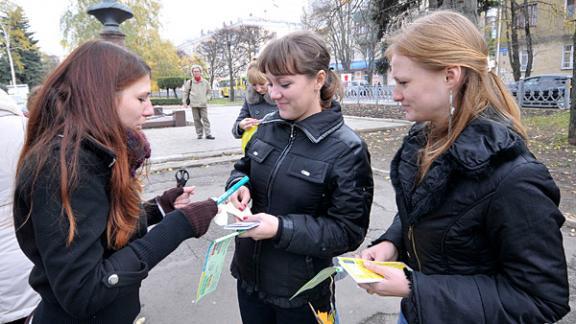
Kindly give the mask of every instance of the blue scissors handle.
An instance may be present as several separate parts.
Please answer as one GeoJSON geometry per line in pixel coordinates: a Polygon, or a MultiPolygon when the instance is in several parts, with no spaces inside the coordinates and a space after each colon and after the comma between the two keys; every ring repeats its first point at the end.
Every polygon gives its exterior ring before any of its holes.
{"type": "Polygon", "coordinates": [[[187,170],[185,169],[180,169],[176,172],[175,176],[177,184],[177,187],[184,187],[186,184],[189,178],[189,174],[187,170]]]}

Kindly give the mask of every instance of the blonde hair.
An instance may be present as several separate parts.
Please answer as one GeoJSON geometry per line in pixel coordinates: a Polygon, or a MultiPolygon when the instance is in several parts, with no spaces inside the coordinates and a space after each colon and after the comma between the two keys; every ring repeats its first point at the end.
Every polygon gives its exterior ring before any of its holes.
{"type": "Polygon", "coordinates": [[[258,61],[258,68],[263,73],[270,73],[274,75],[294,75],[299,74],[314,78],[319,71],[325,71],[326,75],[326,79],[324,84],[320,90],[320,101],[322,108],[330,108],[333,100],[335,96],[341,96],[342,92],[341,83],[337,75],[329,68],[330,60],[330,55],[325,43],[317,34],[307,31],[300,31],[291,33],[283,37],[270,42],[263,51],[258,61]]]}
{"type": "Polygon", "coordinates": [[[463,69],[461,86],[457,93],[454,93],[454,105],[456,109],[452,118],[450,133],[447,126],[442,128],[435,127],[428,138],[428,143],[421,153],[420,160],[419,180],[424,177],[434,160],[447,151],[470,122],[489,107],[493,108],[495,112],[510,122],[514,130],[526,139],[526,131],[520,120],[520,110],[514,99],[498,76],[488,69],[488,47],[477,27],[466,17],[456,12],[440,10],[419,18],[403,27],[400,32],[391,38],[390,46],[386,50],[385,55],[389,60],[395,54],[406,56],[424,68],[433,71],[440,71],[450,66],[459,66],[463,69]]]}
{"type": "Polygon", "coordinates": [[[266,84],[267,80],[265,74],[261,72],[258,68],[258,63],[256,59],[253,59],[251,63],[249,65],[247,71],[247,77],[250,84],[266,84]]]}

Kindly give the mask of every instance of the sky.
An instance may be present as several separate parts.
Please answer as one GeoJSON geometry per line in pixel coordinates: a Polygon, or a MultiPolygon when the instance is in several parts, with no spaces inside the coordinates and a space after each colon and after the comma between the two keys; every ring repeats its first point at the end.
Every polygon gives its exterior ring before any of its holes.
{"type": "MultiPolygon", "coordinates": [[[[309,0],[204,0],[200,1],[188,0],[158,0],[162,5],[160,16],[162,26],[161,33],[163,38],[171,41],[174,45],[178,46],[186,40],[199,35],[201,31],[213,30],[221,27],[223,22],[237,21],[238,18],[247,18],[251,14],[256,17],[292,22],[299,22],[304,8],[309,0]]],[[[37,0],[10,0],[14,3],[22,7],[30,23],[30,31],[34,33],[34,38],[39,41],[40,49],[45,53],[62,57],[67,53],[59,44],[62,36],[59,26],[60,18],[72,0],[52,0],[42,4],[37,0]]]]}

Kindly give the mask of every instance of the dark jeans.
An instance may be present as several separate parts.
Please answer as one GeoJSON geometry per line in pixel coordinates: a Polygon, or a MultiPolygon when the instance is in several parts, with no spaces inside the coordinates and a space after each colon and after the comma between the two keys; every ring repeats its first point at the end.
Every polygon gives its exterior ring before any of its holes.
{"type": "MultiPolygon", "coordinates": [[[[316,324],[318,323],[309,305],[308,304],[295,308],[283,308],[268,303],[260,299],[256,293],[249,295],[238,284],[237,288],[238,298],[241,316],[243,324],[292,324],[296,323],[301,324],[316,324]]],[[[316,303],[312,302],[312,304],[316,310],[325,310],[329,309],[330,301],[326,300],[325,302],[316,303]],[[324,307],[319,307],[318,304],[324,304],[324,307]]]]}

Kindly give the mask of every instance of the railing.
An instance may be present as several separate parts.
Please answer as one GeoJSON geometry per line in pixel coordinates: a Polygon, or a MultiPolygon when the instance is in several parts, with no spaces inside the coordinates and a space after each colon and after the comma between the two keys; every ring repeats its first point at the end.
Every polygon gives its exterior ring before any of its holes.
{"type": "Polygon", "coordinates": [[[394,86],[351,86],[346,88],[345,87],[343,102],[346,103],[364,103],[383,104],[394,105],[398,104],[392,99],[392,93],[394,86]]]}
{"type": "Polygon", "coordinates": [[[516,98],[520,107],[556,108],[565,109],[570,107],[570,88],[569,84],[556,87],[539,87],[535,86],[525,87],[522,81],[519,81],[517,87],[511,86],[511,92],[516,98]],[[517,95],[522,94],[524,95],[517,95]]]}

